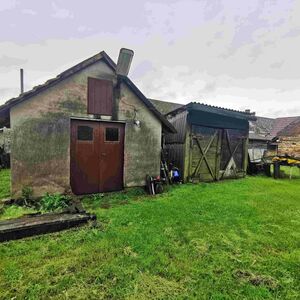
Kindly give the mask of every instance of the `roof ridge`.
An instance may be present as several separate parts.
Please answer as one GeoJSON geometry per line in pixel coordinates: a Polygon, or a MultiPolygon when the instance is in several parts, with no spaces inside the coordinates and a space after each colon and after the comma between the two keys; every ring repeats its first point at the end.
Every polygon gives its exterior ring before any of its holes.
{"type": "Polygon", "coordinates": [[[194,102],[189,102],[193,104],[198,104],[209,107],[219,109],[226,110],[234,112],[242,113],[248,115],[253,115],[254,113],[254,112],[252,113],[247,111],[243,111],[229,108],[227,108],[219,106],[212,105],[204,103],[198,102],[192,101],[194,102]]]}
{"type": "Polygon", "coordinates": [[[105,51],[102,51],[80,62],[55,76],[55,77],[49,79],[43,83],[35,86],[30,90],[20,94],[19,96],[11,98],[12,99],[7,100],[4,104],[0,105],[0,112],[2,110],[1,109],[5,109],[7,105],[16,103],[16,104],[20,101],[25,100],[30,96],[43,90],[51,86],[56,83],[60,80],[62,80],[85,68],[98,61],[102,59],[106,59],[105,60],[112,69],[115,70],[116,65],[112,59],[107,55],[105,51]]]}

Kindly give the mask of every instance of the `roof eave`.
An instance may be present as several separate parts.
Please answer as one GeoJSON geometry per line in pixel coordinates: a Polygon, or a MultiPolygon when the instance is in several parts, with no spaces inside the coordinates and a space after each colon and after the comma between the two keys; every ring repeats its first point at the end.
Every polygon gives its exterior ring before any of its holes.
{"type": "Polygon", "coordinates": [[[150,101],[149,99],[144,96],[144,95],[130,79],[126,76],[119,75],[119,78],[124,81],[127,85],[143,102],[152,113],[159,119],[163,126],[163,130],[164,132],[173,133],[177,133],[176,129],[175,128],[165,117],[165,116],[160,113],[154,106],[150,101]]]}

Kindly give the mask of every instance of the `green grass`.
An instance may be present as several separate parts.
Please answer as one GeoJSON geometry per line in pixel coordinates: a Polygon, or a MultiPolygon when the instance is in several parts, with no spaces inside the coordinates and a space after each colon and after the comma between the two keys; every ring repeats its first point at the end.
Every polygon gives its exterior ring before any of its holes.
{"type": "Polygon", "coordinates": [[[293,179],[300,179],[300,167],[295,167],[297,166],[291,167],[285,166],[281,166],[281,168],[280,168],[282,173],[283,173],[285,178],[289,178],[290,174],[292,178],[293,179]]]}
{"type": "Polygon", "coordinates": [[[98,225],[94,228],[89,226],[58,233],[0,244],[0,298],[33,299],[229,299],[299,299],[300,271],[300,180],[276,180],[264,177],[251,177],[240,180],[224,181],[219,183],[175,186],[168,193],[155,197],[146,196],[138,189],[102,196],[96,196],[84,200],[85,207],[97,215],[98,225]]]}
{"type": "Polygon", "coordinates": [[[6,169],[0,169],[0,200],[5,198],[9,198],[10,194],[10,170],[6,169]]]}

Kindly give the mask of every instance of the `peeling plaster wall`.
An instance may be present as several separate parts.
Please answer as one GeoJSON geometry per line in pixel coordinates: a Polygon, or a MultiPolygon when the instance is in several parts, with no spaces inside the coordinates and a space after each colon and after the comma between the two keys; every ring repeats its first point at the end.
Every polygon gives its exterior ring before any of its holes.
{"type": "MultiPolygon", "coordinates": [[[[87,77],[93,77],[113,80],[116,85],[116,77],[112,70],[104,63],[100,61],[75,74],[50,88],[13,107],[10,113],[12,133],[12,149],[11,158],[12,180],[12,197],[20,197],[23,186],[29,186],[33,188],[34,196],[42,196],[45,192],[56,193],[70,192],[70,116],[87,117],[87,77]]],[[[160,167],[161,124],[139,99],[125,85],[121,83],[120,96],[117,100],[118,104],[117,116],[119,121],[126,121],[124,160],[124,183],[126,187],[143,185],[146,173],[158,175],[160,167]],[[132,122],[134,115],[133,107],[137,109],[136,118],[141,121],[140,129],[132,122]]]]}
{"type": "Polygon", "coordinates": [[[126,187],[137,186],[145,185],[145,180],[146,174],[155,175],[160,175],[161,136],[162,128],[160,122],[126,85],[122,84],[120,97],[118,105],[118,120],[128,120],[125,132],[125,151],[124,164],[124,183],[126,187]],[[140,127],[136,126],[133,121],[138,119],[141,123],[140,127]]]}

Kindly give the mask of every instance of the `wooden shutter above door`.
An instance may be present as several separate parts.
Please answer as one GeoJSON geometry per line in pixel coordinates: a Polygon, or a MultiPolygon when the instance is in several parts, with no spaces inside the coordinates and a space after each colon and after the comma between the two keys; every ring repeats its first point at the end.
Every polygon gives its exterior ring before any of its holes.
{"type": "Polygon", "coordinates": [[[113,86],[112,81],[108,80],[92,78],[88,78],[88,114],[106,115],[110,116],[112,115],[113,101],[113,86]]]}

